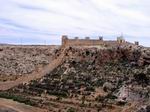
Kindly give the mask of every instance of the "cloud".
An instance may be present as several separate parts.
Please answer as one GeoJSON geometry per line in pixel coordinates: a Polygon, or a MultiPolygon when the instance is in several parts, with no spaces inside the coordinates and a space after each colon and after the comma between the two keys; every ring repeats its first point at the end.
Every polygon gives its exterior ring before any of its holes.
{"type": "Polygon", "coordinates": [[[0,24],[7,25],[20,29],[32,29],[30,27],[19,24],[9,19],[6,19],[0,18],[0,24]]]}
{"type": "Polygon", "coordinates": [[[42,11],[46,12],[44,11],[49,11],[43,8],[33,6],[29,5],[19,4],[16,5],[20,8],[21,8],[25,9],[30,10],[42,11]]]}
{"type": "Polygon", "coordinates": [[[4,0],[0,0],[1,7],[0,8],[0,37],[1,41],[11,40],[15,43],[15,40],[22,38],[25,42],[37,44],[40,40],[42,44],[46,40],[51,43],[55,44],[56,43],[60,43],[61,35],[66,34],[71,37],[76,36],[84,37],[85,36],[90,36],[94,38],[98,37],[100,35],[106,36],[106,39],[115,39],[115,37],[122,33],[125,35],[127,40],[131,41],[135,40],[139,40],[143,45],[150,46],[150,37],[149,39],[150,31],[150,15],[148,11],[150,10],[150,1],[146,0],[140,1],[142,0],[82,0],[4,0]]]}

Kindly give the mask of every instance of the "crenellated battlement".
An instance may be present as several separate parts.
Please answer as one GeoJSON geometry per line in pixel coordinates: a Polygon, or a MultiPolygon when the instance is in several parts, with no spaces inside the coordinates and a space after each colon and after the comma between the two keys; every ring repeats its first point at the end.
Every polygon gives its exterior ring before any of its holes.
{"type": "MultiPolygon", "coordinates": [[[[107,41],[102,39],[104,38],[101,36],[100,35],[98,39],[90,39],[90,37],[85,37],[84,39],[80,39],[79,37],[72,38],[74,39],[68,38],[68,37],[67,35],[63,35],[62,38],[62,46],[111,46],[116,45],[125,44],[129,43],[122,37],[124,36],[117,37],[117,40],[112,40],[114,41],[108,40],[107,41]]],[[[133,44],[138,45],[139,45],[139,42],[137,41],[133,44]]]]}

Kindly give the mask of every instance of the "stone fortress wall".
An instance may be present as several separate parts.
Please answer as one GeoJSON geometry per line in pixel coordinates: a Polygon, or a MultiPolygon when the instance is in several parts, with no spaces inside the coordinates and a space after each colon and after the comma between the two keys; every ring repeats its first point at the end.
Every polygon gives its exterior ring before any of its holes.
{"type": "MultiPolygon", "coordinates": [[[[122,37],[124,36],[117,37],[117,40],[112,41],[108,40],[108,41],[103,40],[103,37],[99,37],[99,39],[90,39],[90,37],[85,37],[85,39],[80,39],[77,37],[76,37],[73,39],[69,39],[67,35],[63,35],[62,38],[62,46],[100,46],[98,45],[103,46],[110,46],[124,44],[131,44],[131,43],[124,41],[126,40],[122,37]]],[[[138,45],[139,45],[139,42],[137,41],[133,44],[138,45]]]]}
{"type": "Polygon", "coordinates": [[[145,64],[150,64],[150,52],[149,48],[146,48],[140,45],[138,41],[136,41],[133,43],[128,42],[122,37],[124,36],[117,37],[117,39],[112,41],[110,40],[103,40],[103,37],[99,37],[99,39],[91,39],[88,37],[87,37],[84,39],[80,39],[77,37],[76,37],[73,39],[68,38],[68,36],[67,35],[63,35],[62,38],[62,47],[61,45],[62,50],[63,50],[68,47],[82,47],[80,48],[85,47],[98,47],[98,48],[102,47],[107,48],[107,47],[109,48],[113,48],[118,49],[122,48],[127,50],[127,53],[126,54],[128,55],[129,59],[135,60],[134,58],[138,56],[139,54],[140,56],[140,57],[137,62],[139,66],[143,66],[145,64]],[[136,54],[135,57],[131,57],[133,52],[136,54]],[[131,56],[130,54],[131,52],[131,56]]]}

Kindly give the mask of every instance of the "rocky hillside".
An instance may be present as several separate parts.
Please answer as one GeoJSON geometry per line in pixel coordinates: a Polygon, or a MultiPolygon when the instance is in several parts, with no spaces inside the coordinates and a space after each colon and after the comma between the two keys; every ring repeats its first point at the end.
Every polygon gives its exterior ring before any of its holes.
{"type": "Polygon", "coordinates": [[[0,80],[9,80],[9,77],[11,81],[12,80],[19,76],[26,74],[30,74],[31,73],[40,67],[44,66],[51,62],[55,56],[55,51],[60,47],[58,46],[22,46],[4,45],[0,45],[0,80]]]}
{"type": "Polygon", "coordinates": [[[16,87],[5,92],[2,92],[1,95],[3,97],[17,96],[22,97],[30,101],[31,104],[51,111],[62,112],[99,112],[150,112],[150,76],[149,49],[137,46],[120,46],[118,47],[103,48],[95,47],[68,47],[65,51],[64,63],[63,63],[56,69],[39,80],[33,81],[27,84],[23,84],[16,87]]]}

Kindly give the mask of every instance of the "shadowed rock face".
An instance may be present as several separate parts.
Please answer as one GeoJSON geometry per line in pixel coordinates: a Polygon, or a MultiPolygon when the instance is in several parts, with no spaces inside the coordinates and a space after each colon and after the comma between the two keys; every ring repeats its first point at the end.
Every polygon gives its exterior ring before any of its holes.
{"type": "Polygon", "coordinates": [[[70,59],[72,59],[70,58],[75,59],[79,61],[90,61],[88,60],[96,62],[96,64],[104,64],[108,62],[113,62],[113,61],[115,62],[116,60],[116,63],[122,60],[123,61],[128,61],[129,63],[133,63],[134,65],[138,65],[138,63],[142,55],[142,51],[141,48],[136,48],[134,49],[129,47],[131,46],[118,46],[120,47],[115,46],[117,47],[112,47],[96,48],[86,48],[82,47],[84,48],[78,47],[70,47],[67,49],[66,50],[66,58],[70,59]]]}

